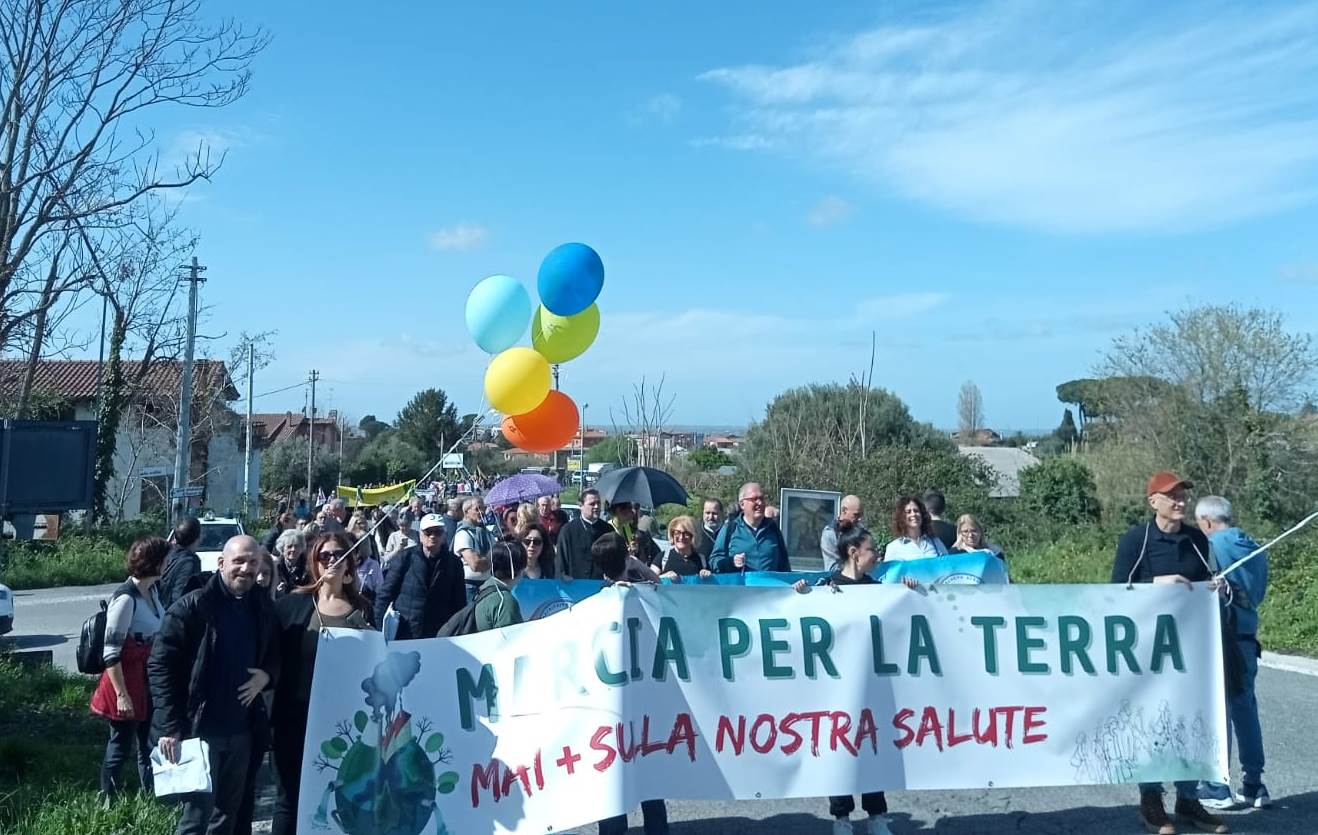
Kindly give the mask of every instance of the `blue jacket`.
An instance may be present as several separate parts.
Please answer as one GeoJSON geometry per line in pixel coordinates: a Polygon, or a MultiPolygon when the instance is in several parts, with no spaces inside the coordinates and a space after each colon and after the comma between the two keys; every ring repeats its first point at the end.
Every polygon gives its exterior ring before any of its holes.
{"type": "Polygon", "coordinates": [[[732,573],[738,570],[732,562],[735,554],[746,553],[746,571],[765,571],[788,572],[791,568],[785,543],[777,523],[773,519],[764,518],[758,527],[753,529],[738,515],[724,525],[715,539],[710,560],[712,570],[719,573],[732,573]]]}
{"type": "MultiPolygon", "coordinates": [[[[1238,635],[1256,635],[1258,627],[1258,609],[1265,597],[1269,571],[1267,552],[1263,552],[1235,570],[1226,578],[1232,587],[1232,603],[1235,609],[1238,635]]],[[[1260,546],[1240,528],[1232,527],[1213,533],[1209,538],[1211,550],[1219,572],[1255,550],[1260,546]]]]}

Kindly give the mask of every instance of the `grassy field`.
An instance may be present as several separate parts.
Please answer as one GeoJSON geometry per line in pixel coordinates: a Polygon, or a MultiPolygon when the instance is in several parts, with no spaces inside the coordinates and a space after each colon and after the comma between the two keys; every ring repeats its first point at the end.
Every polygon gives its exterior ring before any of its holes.
{"type": "MultiPolygon", "coordinates": [[[[98,770],[108,732],[105,721],[90,714],[88,707],[94,678],[17,664],[0,655],[0,831],[12,835],[105,835],[130,832],[136,835],[166,835],[174,830],[177,819],[175,811],[149,797],[138,795],[125,796],[107,809],[97,794],[98,770]]],[[[126,764],[125,775],[135,773],[131,764],[126,764]]]]}

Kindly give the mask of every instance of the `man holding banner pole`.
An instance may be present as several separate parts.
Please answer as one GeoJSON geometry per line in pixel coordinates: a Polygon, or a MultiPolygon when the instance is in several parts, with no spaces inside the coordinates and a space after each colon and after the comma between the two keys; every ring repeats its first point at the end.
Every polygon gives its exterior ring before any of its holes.
{"type": "MultiPolygon", "coordinates": [[[[1192,583],[1209,581],[1212,575],[1207,538],[1198,528],[1184,524],[1189,491],[1194,484],[1169,471],[1159,471],[1150,478],[1146,486],[1147,500],[1155,515],[1153,519],[1132,527],[1119,539],[1111,582],[1129,585],[1136,583],[1182,583],[1191,591],[1196,591],[1192,583]]],[[[1198,799],[1198,781],[1190,780],[1175,782],[1177,797],[1174,810],[1177,819],[1203,832],[1226,833],[1230,830],[1224,822],[1207,811],[1198,799]]],[[[1176,827],[1165,811],[1163,797],[1164,789],[1162,783],[1140,783],[1140,819],[1146,830],[1154,835],[1176,835],[1176,827]]]]}

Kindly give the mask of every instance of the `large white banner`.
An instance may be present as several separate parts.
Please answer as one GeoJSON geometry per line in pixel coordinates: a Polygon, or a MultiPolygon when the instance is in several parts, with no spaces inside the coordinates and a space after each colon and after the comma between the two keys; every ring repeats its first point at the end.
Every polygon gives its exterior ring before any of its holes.
{"type": "Polygon", "coordinates": [[[379,634],[332,629],[320,640],[301,783],[300,831],[326,830],[356,835],[559,831],[625,812],[646,798],[739,799],[821,796],[877,790],[1076,785],[1226,778],[1226,723],[1218,606],[1211,590],[1168,586],[937,586],[916,591],[876,584],[798,594],[788,588],[674,586],[610,588],[548,619],[462,638],[386,643],[379,634]]]}

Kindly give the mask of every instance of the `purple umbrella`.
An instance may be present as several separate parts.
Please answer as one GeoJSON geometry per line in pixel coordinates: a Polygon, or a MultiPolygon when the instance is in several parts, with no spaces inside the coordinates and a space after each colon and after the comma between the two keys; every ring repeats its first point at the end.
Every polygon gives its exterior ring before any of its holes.
{"type": "Polygon", "coordinates": [[[541,497],[560,493],[564,489],[553,477],[531,474],[517,474],[504,479],[494,485],[484,496],[487,505],[498,506],[534,501],[541,497]]]}

